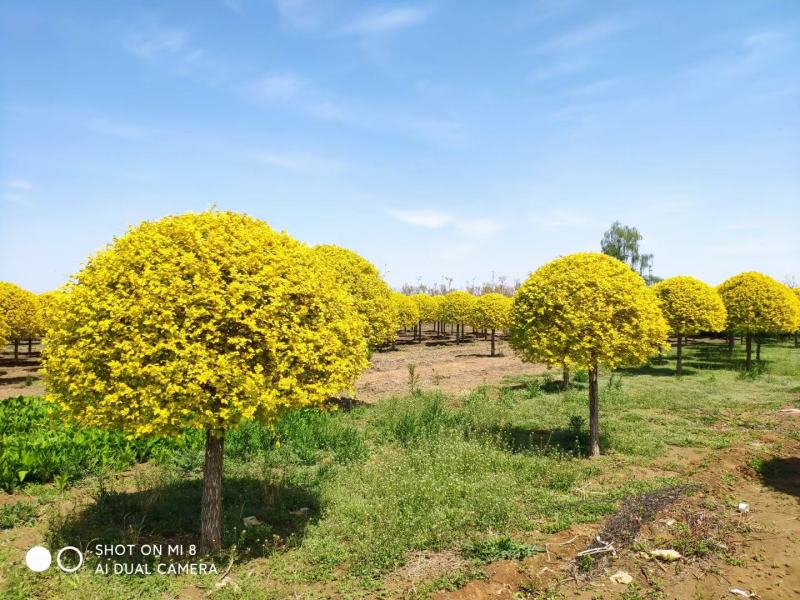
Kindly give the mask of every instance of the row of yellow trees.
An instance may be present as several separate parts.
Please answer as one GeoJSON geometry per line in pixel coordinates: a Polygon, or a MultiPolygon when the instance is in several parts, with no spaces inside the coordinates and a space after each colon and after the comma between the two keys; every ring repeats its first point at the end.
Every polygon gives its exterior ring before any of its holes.
{"type": "Polygon", "coordinates": [[[53,293],[35,294],[9,282],[0,282],[0,347],[12,340],[14,345],[14,358],[18,359],[20,342],[27,340],[29,354],[31,350],[32,340],[40,338],[45,333],[47,309],[53,298],[53,293]]]}
{"type": "MultiPolygon", "coordinates": [[[[795,331],[800,325],[800,300],[785,287],[763,275],[748,272],[730,279],[716,290],[689,278],[674,278],[652,289],[626,264],[603,254],[583,253],[560,258],[534,271],[512,300],[491,293],[476,298],[460,290],[438,298],[393,294],[372,264],[348,250],[332,246],[309,247],[255,219],[236,213],[210,211],[169,217],[136,226],[95,255],[51,300],[45,311],[44,368],[48,399],[59,404],[67,417],[87,425],[123,429],[135,436],[175,435],[190,427],[207,432],[201,511],[201,539],[206,548],[216,551],[221,545],[222,460],[225,432],[250,418],[270,425],[288,410],[324,405],[330,398],[350,388],[368,363],[369,348],[393,342],[397,327],[418,327],[423,320],[455,324],[459,341],[465,324],[493,329],[508,328],[510,345],[523,360],[589,371],[591,455],[599,454],[598,368],[638,364],[665,347],[670,328],[681,338],[697,331],[723,328],[752,337],[768,332],[795,331]]],[[[14,302],[0,304],[7,331],[14,325],[14,302]]],[[[25,337],[32,329],[15,329],[25,337]]]]}

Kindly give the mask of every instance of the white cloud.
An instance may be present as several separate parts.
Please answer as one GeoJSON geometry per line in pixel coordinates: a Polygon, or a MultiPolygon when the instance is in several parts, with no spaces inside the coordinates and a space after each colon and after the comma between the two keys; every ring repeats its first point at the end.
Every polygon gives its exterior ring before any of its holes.
{"type": "Polygon", "coordinates": [[[389,210],[389,214],[395,218],[405,223],[419,227],[434,229],[439,229],[453,223],[454,219],[452,215],[442,211],[426,209],[420,209],[418,210],[389,210]]]}
{"type": "Polygon", "coordinates": [[[130,34],[125,40],[126,47],[133,53],[142,58],[151,59],[164,54],[176,54],[186,49],[189,45],[189,36],[185,31],[176,28],[156,27],[130,34]]]}
{"type": "Polygon", "coordinates": [[[133,124],[117,122],[101,117],[89,119],[88,124],[89,129],[97,133],[129,140],[140,140],[145,139],[152,134],[152,130],[133,124]]]}
{"type": "Polygon", "coordinates": [[[463,233],[473,235],[489,235],[499,232],[502,228],[501,224],[494,220],[489,218],[475,218],[473,219],[465,219],[456,221],[455,225],[457,229],[463,233]]]}
{"type": "Polygon", "coordinates": [[[452,227],[461,234],[484,236],[495,234],[502,229],[502,224],[490,218],[459,218],[447,212],[433,209],[399,210],[388,210],[391,216],[398,220],[413,226],[431,229],[441,229],[447,227],[452,227]]]}
{"type": "Polygon", "coordinates": [[[583,97],[592,97],[602,95],[619,84],[619,79],[615,78],[608,78],[591,82],[583,85],[575,89],[572,93],[576,96],[583,97]]]}
{"type": "Polygon", "coordinates": [[[32,190],[34,187],[33,183],[28,180],[22,179],[11,179],[3,182],[4,187],[17,192],[24,192],[32,190]]]}
{"type": "Polygon", "coordinates": [[[407,28],[422,23],[427,20],[431,13],[430,9],[424,9],[417,7],[397,7],[367,13],[356,18],[341,28],[338,32],[343,35],[359,35],[372,34],[407,28]]]}
{"type": "Polygon", "coordinates": [[[308,88],[308,82],[303,79],[290,74],[275,74],[264,76],[246,85],[244,88],[245,94],[254,99],[264,101],[287,101],[296,98],[303,90],[308,88]]]}
{"type": "Polygon", "coordinates": [[[549,39],[533,49],[533,53],[544,54],[556,54],[583,48],[603,42],[620,32],[628,28],[628,24],[620,20],[608,19],[587,24],[549,39]]]}
{"type": "Polygon", "coordinates": [[[4,189],[2,196],[5,203],[12,204],[19,206],[29,206],[31,203],[27,194],[35,188],[33,183],[25,179],[12,179],[1,182],[4,189]]]}
{"type": "Polygon", "coordinates": [[[343,164],[336,160],[307,153],[262,153],[255,156],[256,160],[270,166],[282,169],[307,173],[322,175],[331,175],[340,172],[343,168],[343,164]]]}
{"type": "Polygon", "coordinates": [[[275,7],[282,20],[290,26],[299,29],[306,29],[318,26],[323,20],[325,6],[314,0],[275,0],[275,7]]]}
{"type": "Polygon", "coordinates": [[[244,6],[242,0],[223,0],[223,3],[228,9],[237,14],[242,14],[244,6]]]}
{"type": "Polygon", "coordinates": [[[197,79],[209,85],[217,85],[225,81],[228,70],[224,64],[208,56],[205,50],[192,42],[189,34],[182,29],[151,24],[127,35],[123,40],[125,47],[134,55],[144,60],[163,62],[175,69],[180,73],[197,79]]]}

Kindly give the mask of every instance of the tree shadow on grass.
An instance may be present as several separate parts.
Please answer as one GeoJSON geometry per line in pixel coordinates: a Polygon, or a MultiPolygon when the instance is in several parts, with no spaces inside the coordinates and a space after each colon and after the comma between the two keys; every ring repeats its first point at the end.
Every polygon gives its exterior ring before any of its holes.
{"type": "MultiPolygon", "coordinates": [[[[186,548],[193,543],[199,547],[199,535],[202,482],[198,478],[166,483],[145,491],[127,492],[99,490],[90,504],[76,508],[70,513],[52,521],[47,534],[48,541],[52,547],[71,545],[82,549],[93,548],[97,544],[161,544],[165,548],[170,544],[179,544],[186,548]]],[[[319,510],[319,495],[314,491],[280,482],[267,482],[248,477],[225,478],[223,489],[223,547],[237,546],[237,554],[244,557],[263,556],[285,545],[296,545],[302,538],[308,524],[316,521],[319,510]],[[260,523],[244,528],[244,517],[255,517],[260,523]]],[[[165,561],[165,557],[140,556],[137,549],[128,559],[138,564],[152,564],[165,561]]],[[[187,556],[174,556],[178,560],[186,560],[187,556]]]]}
{"type": "Polygon", "coordinates": [[[767,486],[784,493],[792,495],[800,499],[800,457],[790,457],[788,458],[774,458],[765,462],[760,466],[759,470],[763,483],[767,486]]]}
{"type": "MultiPolygon", "coordinates": [[[[587,457],[589,453],[589,443],[588,432],[584,430],[578,432],[570,428],[562,428],[542,429],[513,426],[505,426],[494,429],[491,433],[509,451],[515,453],[523,453],[534,452],[548,454],[553,453],[587,457]]],[[[605,435],[600,434],[600,443],[602,448],[608,447],[609,442],[605,435]]]]}
{"type": "MultiPolygon", "coordinates": [[[[616,370],[620,373],[631,375],[645,375],[663,377],[676,377],[676,370],[674,365],[668,363],[664,364],[648,363],[645,364],[633,367],[622,367],[616,370]]],[[[687,362],[684,360],[683,369],[683,376],[696,374],[696,370],[687,367],[687,362]]]]}

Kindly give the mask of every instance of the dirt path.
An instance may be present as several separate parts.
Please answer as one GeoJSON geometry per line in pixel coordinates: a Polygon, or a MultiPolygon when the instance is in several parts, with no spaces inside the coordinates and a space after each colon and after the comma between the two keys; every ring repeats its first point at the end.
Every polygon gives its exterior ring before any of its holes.
{"type": "Polygon", "coordinates": [[[625,598],[724,599],[748,597],[769,600],[800,598],[800,444],[795,433],[800,427],[798,415],[773,415],[776,431],[749,445],[718,451],[710,450],[698,455],[696,449],[675,448],[673,459],[685,453],[686,473],[691,473],[690,479],[703,487],[701,492],[681,499],[644,524],[632,547],[619,548],[617,554],[587,574],[581,573],[575,560],[576,554],[590,545],[602,527],[581,525],[545,539],[549,551],[521,561],[499,561],[486,567],[487,579],[474,581],[457,591],[435,595],[440,600],[550,598],[592,599],[597,598],[625,598]],[[695,555],[684,549],[686,556],[673,563],[661,563],[642,554],[643,549],[668,548],[681,540],[699,552],[695,555]],[[754,449],[760,457],[766,448],[772,455],[757,472],[751,467],[754,449]],[[630,584],[613,583],[609,577],[621,570],[633,577],[630,584]],[[742,514],[736,508],[739,501],[747,501],[750,511],[742,514]],[[737,589],[751,596],[736,595],[731,589],[737,589]]]}

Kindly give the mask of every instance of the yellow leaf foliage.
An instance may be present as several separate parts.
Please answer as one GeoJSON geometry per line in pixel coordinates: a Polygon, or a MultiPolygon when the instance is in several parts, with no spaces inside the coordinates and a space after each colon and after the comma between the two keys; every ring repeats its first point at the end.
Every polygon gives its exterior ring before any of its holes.
{"type": "Polygon", "coordinates": [[[672,332],[683,335],[692,335],[704,331],[720,331],[724,329],[726,320],[726,310],[721,298],[715,289],[699,280],[688,276],[678,276],[661,281],[652,287],[658,297],[661,308],[672,332]]]}
{"type": "Polygon", "coordinates": [[[435,297],[425,294],[415,294],[410,296],[417,306],[420,320],[428,322],[436,321],[437,317],[438,305],[435,297]]]}
{"type": "Polygon", "coordinates": [[[512,302],[511,298],[498,293],[487,293],[477,297],[473,311],[474,315],[473,320],[476,326],[492,330],[505,329],[508,325],[512,302]]]}
{"type": "Polygon", "coordinates": [[[305,245],[255,219],[236,213],[212,211],[186,214],[140,224],[89,259],[82,271],[75,275],[50,313],[43,355],[49,400],[58,402],[69,417],[88,425],[125,429],[134,436],[175,434],[187,427],[222,431],[252,417],[268,424],[287,410],[319,404],[350,386],[367,363],[363,321],[356,311],[349,294],[338,285],[337,278],[305,245]]]}
{"type": "Polygon", "coordinates": [[[336,272],[339,283],[352,296],[355,306],[365,323],[365,335],[370,348],[376,348],[393,341],[395,337],[395,325],[396,321],[391,289],[381,277],[379,272],[374,265],[356,253],[334,245],[322,245],[314,247],[314,252],[336,272]]]}
{"type": "Polygon", "coordinates": [[[392,296],[393,298],[398,326],[404,328],[410,328],[418,324],[420,317],[419,309],[417,304],[412,297],[398,292],[393,292],[392,296]]]}
{"type": "Polygon", "coordinates": [[[514,297],[510,320],[510,343],[523,360],[557,366],[567,365],[582,369],[603,365],[613,368],[625,364],[640,364],[666,344],[667,324],[659,308],[655,294],[629,266],[607,255],[596,253],[579,253],[559,258],[541,267],[526,280],[514,297]]]}
{"type": "Polygon", "coordinates": [[[38,326],[39,334],[43,335],[46,331],[51,312],[54,310],[55,304],[63,295],[62,290],[55,290],[37,295],[37,300],[39,312],[39,322],[38,326]]]}
{"type": "Polygon", "coordinates": [[[768,276],[757,272],[745,272],[728,279],[719,286],[718,291],[727,309],[727,329],[739,333],[766,333],[793,332],[798,326],[798,311],[796,307],[797,300],[788,287],[768,276]]]}
{"type": "Polygon", "coordinates": [[[37,330],[39,320],[38,308],[36,300],[36,295],[10,282],[0,282],[0,319],[5,323],[6,333],[3,339],[11,340],[35,337],[39,334],[37,330]]]}
{"type": "Polygon", "coordinates": [[[443,296],[438,310],[439,320],[448,323],[457,324],[470,322],[474,305],[476,300],[474,296],[468,292],[459,290],[455,290],[450,292],[443,296]]]}
{"type": "Polygon", "coordinates": [[[4,315],[0,313],[0,347],[4,346],[10,339],[10,328],[6,320],[4,315]]]}
{"type": "Polygon", "coordinates": [[[800,331],[800,287],[796,288],[792,288],[792,292],[794,293],[796,300],[795,306],[797,311],[796,324],[796,330],[800,331]]]}

